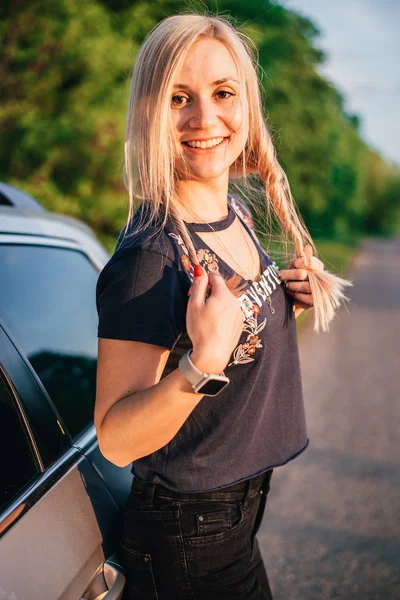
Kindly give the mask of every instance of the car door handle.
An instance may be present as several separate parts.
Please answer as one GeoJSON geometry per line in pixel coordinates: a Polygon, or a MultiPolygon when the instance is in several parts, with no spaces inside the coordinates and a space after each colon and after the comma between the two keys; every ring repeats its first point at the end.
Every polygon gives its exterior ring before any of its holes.
{"type": "Polygon", "coordinates": [[[120,566],[111,558],[104,562],[102,569],[98,571],[96,575],[80,600],[120,600],[122,596],[126,579],[120,566]]]}

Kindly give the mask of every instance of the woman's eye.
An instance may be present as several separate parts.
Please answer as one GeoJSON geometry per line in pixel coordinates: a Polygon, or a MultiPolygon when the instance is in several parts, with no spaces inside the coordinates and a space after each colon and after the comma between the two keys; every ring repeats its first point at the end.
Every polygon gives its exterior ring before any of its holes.
{"type": "Polygon", "coordinates": [[[172,97],[171,102],[172,106],[180,108],[181,107],[185,106],[189,99],[187,97],[179,95],[176,95],[172,97]]]}
{"type": "Polygon", "coordinates": [[[221,90],[217,92],[217,94],[220,98],[225,99],[234,95],[233,93],[225,90],[221,90]]]}

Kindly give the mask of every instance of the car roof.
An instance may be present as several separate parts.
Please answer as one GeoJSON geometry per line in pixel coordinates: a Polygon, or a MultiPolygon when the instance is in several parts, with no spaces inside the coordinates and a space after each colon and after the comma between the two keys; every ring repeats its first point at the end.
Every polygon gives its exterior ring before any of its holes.
{"type": "MultiPolygon", "coordinates": [[[[12,206],[0,205],[0,242],[5,243],[10,235],[27,236],[36,236],[38,244],[41,239],[48,241],[72,241],[89,255],[100,268],[111,258],[108,253],[96,237],[93,231],[87,225],[72,217],[45,211],[39,204],[37,208],[27,208],[12,206]]],[[[20,242],[23,243],[23,237],[20,242]]]]}

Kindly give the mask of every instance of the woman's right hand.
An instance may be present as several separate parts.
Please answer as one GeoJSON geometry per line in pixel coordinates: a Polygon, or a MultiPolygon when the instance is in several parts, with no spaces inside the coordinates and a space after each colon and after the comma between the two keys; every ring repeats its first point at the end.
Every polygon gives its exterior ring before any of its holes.
{"type": "Polygon", "coordinates": [[[203,372],[212,373],[219,373],[224,370],[234,349],[237,345],[243,329],[244,316],[238,300],[228,288],[223,278],[220,274],[212,272],[207,273],[203,269],[203,274],[194,278],[188,303],[186,319],[187,333],[193,344],[193,349],[191,358],[196,367],[203,372]],[[207,298],[208,286],[211,293],[207,298]]]}

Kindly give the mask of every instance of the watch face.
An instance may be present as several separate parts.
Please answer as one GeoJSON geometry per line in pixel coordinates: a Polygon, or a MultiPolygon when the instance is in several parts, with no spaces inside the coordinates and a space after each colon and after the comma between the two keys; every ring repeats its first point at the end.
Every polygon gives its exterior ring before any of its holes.
{"type": "Polygon", "coordinates": [[[212,379],[205,382],[198,391],[198,393],[209,395],[213,396],[219,393],[228,383],[227,381],[223,381],[215,380],[212,379]]]}

